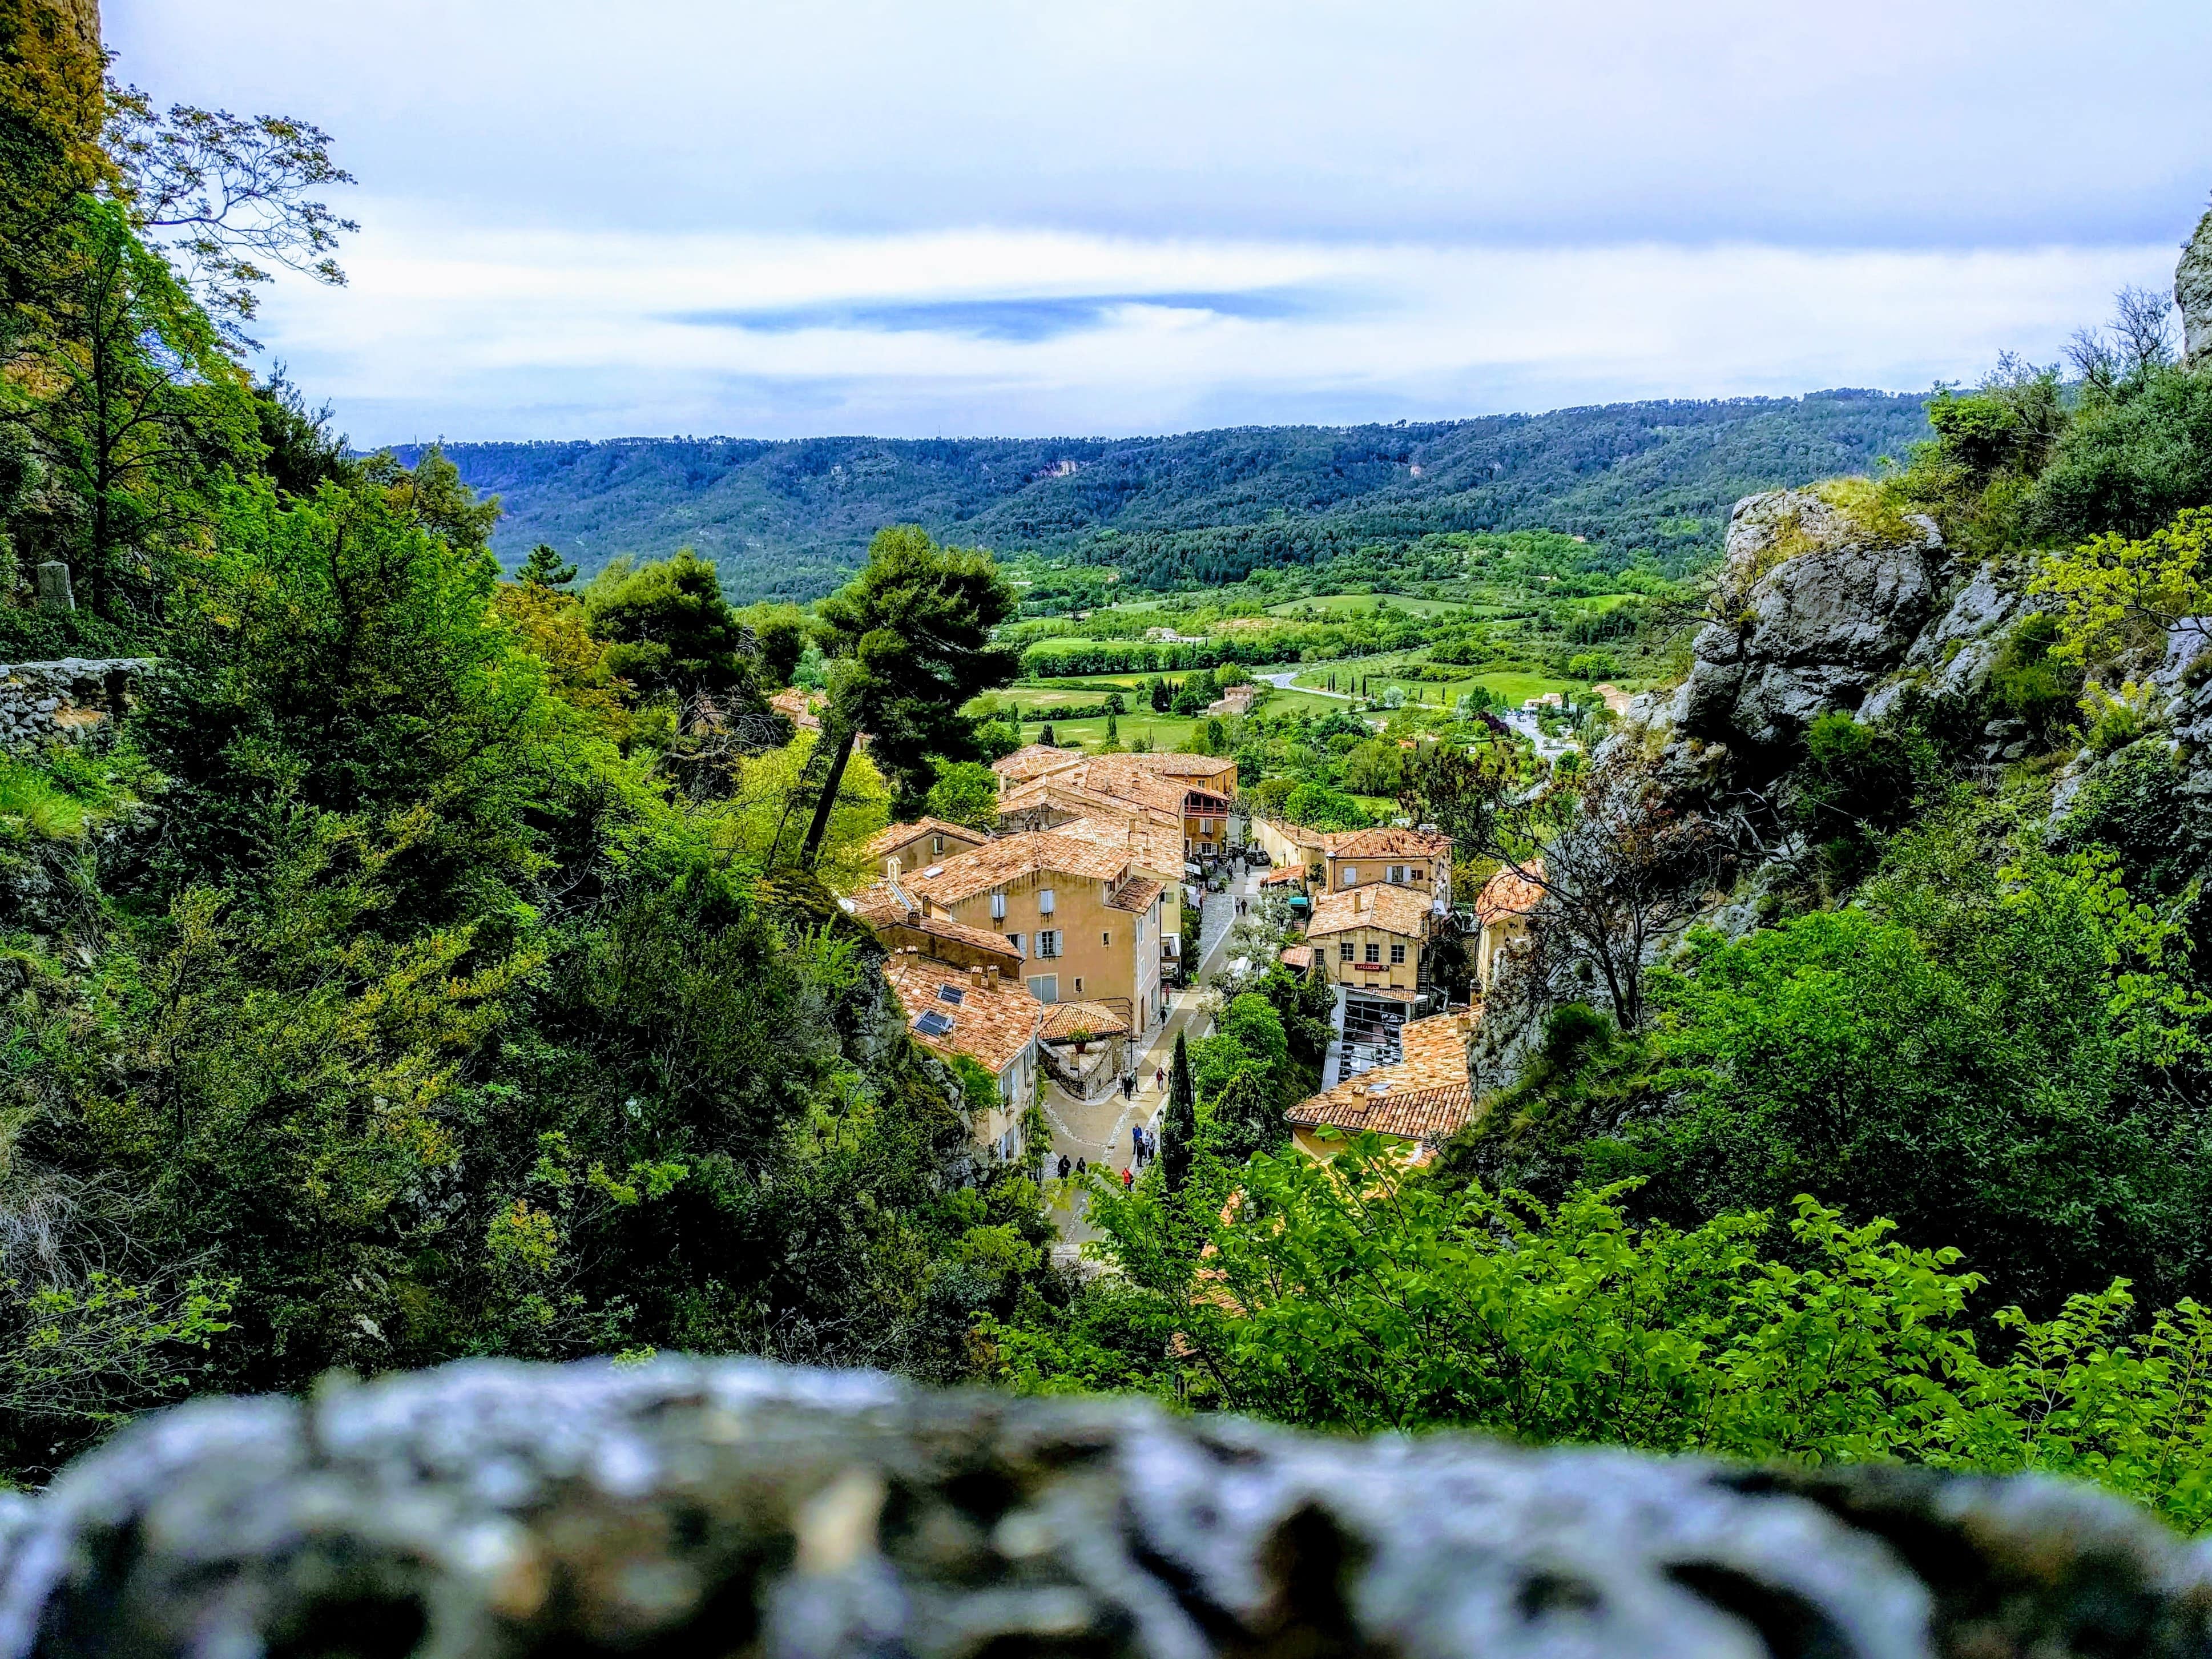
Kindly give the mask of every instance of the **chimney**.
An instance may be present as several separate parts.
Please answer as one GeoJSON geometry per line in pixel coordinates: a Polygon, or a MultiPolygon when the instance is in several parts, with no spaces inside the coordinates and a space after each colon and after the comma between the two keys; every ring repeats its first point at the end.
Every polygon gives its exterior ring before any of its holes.
{"type": "Polygon", "coordinates": [[[986,965],[983,970],[986,988],[993,990],[997,988],[1000,971],[996,965],[986,965]]]}
{"type": "Polygon", "coordinates": [[[972,988],[979,990],[985,988],[986,981],[984,966],[979,964],[970,965],[968,971],[972,988]]]}

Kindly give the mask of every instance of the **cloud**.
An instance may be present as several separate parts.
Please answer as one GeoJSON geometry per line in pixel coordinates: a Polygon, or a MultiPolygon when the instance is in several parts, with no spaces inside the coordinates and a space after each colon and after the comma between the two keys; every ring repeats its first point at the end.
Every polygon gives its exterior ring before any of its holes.
{"type": "Polygon", "coordinates": [[[256,332],[362,437],[601,435],[623,432],[1122,432],[1238,421],[1390,419],[1604,400],[1971,378],[2006,347],[2048,361],[2124,281],[2160,289],[2204,200],[2212,6],[2167,0],[2087,11],[2075,0],[1867,0],[1849,8],[1726,0],[1667,8],[1631,0],[1412,0],[1380,10],[1331,0],[1126,0],[1104,12],[1009,0],[387,0],[370,28],[349,9],[257,0],[106,0],[118,72],[164,99],[299,113],[325,125],[368,189],[341,206],[370,228],[347,252],[349,289],[282,283],[256,332]]]}
{"type": "Polygon", "coordinates": [[[1001,229],[862,235],[698,236],[477,229],[442,234],[389,203],[372,216],[347,290],[283,289],[266,319],[296,379],[331,398],[356,440],[562,437],[682,432],[773,436],[861,432],[915,436],[1022,433],[1115,434],[1248,422],[1437,418],[1633,398],[1789,393],[1842,385],[1911,388],[1979,374],[2003,349],[2055,360],[2072,328],[2101,317],[2122,283],[2155,283],[2173,257],[2166,246],[1946,252],[1806,249],[1748,244],[1547,248],[1115,237],[1001,229]]]}
{"type": "Polygon", "coordinates": [[[1248,319],[1284,319],[1346,304],[1349,296],[1312,291],[1279,289],[1247,292],[1043,295],[819,304],[767,309],[705,311],[674,314],[666,319],[684,325],[775,334],[831,329],[888,333],[933,332],[983,340],[1031,343],[1110,326],[1121,313],[1143,310],[1248,319]]]}

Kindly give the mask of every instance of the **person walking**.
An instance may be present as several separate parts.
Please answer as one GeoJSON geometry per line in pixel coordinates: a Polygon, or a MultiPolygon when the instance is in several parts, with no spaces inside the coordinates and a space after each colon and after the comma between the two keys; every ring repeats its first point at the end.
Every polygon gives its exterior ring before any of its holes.
{"type": "Polygon", "coordinates": [[[1082,1157],[1079,1157],[1076,1162],[1076,1171],[1079,1176],[1087,1173],[1087,1160],[1082,1157]]]}
{"type": "Polygon", "coordinates": [[[1133,1124],[1131,1129],[1133,1164],[1141,1169],[1145,1152],[1145,1133],[1141,1126],[1133,1124]]]}
{"type": "Polygon", "coordinates": [[[1121,1174],[1126,1194],[1133,1188],[1133,1176],[1130,1168],[1126,1165],[1121,1174]]]}
{"type": "Polygon", "coordinates": [[[1164,1067],[1158,1067],[1155,1073],[1155,1087],[1164,1089],[1165,1081],[1165,1073],[1164,1067]]]}
{"type": "Polygon", "coordinates": [[[1125,1097],[1125,1101],[1133,1099],[1136,1081],[1134,1073],[1123,1075],[1121,1085],[1125,1097]]]}
{"type": "Polygon", "coordinates": [[[1059,1179],[1065,1180],[1068,1178],[1071,1172],[1071,1161],[1066,1155],[1063,1154],[1059,1157],[1057,1164],[1057,1175],[1059,1179]]]}

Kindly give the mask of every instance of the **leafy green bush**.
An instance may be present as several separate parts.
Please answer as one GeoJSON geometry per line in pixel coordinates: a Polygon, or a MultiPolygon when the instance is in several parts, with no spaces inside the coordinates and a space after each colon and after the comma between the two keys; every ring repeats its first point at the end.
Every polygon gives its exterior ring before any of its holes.
{"type": "Polygon", "coordinates": [[[1853,1224],[1804,1197],[1780,1239],[1768,1212],[1727,1212],[1689,1228],[1634,1222],[1624,1208],[1632,1185],[1574,1193],[1559,1203],[1412,1182],[1376,1137],[1354,1138],[1327,1164],[1288,1152],[1229,1170],[1205,1159],[1179,1197],[1146,1185],[1127,1197],[1095,1179],[1090,1202],[1103,1256],[1119,1268],[1060,1308],[1030,1296],[1011,1318],[981,1322],[999,1376],[1024,1391],[1132,1390],[1314,1426],[1357,1431],[1473,1428],[1532,1443],[1615,1443],[1666,1452],[1816,1463],[1892,1460],[2001,1472],[2038,1468],[2097,1479],[2193,1530],[2212,1523],[2212,1313],[2185,1301],[2131,1336],[2135,1304],[2124,1281],[2068,1300],[2048,1322],[2002,1310],[1990,1358],[1967,1313],[1984,1281],[1953,1251],[1895,1243],[1888,1221],[1853,1224]]]}

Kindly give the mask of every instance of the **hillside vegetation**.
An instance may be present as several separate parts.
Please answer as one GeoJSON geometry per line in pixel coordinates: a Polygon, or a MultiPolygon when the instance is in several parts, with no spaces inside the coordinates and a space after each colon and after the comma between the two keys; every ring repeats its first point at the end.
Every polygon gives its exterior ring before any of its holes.
{"type": "Polygon", "coordinates": [[[1927,435],[1922,396],[1829,391],[1798,398],[1648,402],[1444,422],[1339,428],[1249,428],[1131,439],[883,440],[855,437],[786,441],[666,439],[446,446],[465,483],[501,498],[505,514],[493,546],[511,566],[537,541],[556,544],[589,572],[621,553],[659,557],[688,544],[716,566],[733,599],[812,598],[830,591],[856,568],[872,533],[890,522],[918,522],[940,538],[1009,554],[1038,550],[1118,567],[1130,580],[1164,589],[1241,577],[1253,568],[1321,563],[1369,544],[1402,544],[1434,532],[1547,529],[1586,538],[1621,566],[1640,550],[1677,572],[1717,552],[1729,505],[1748,491],[1862,470],[1927,435]]]}

